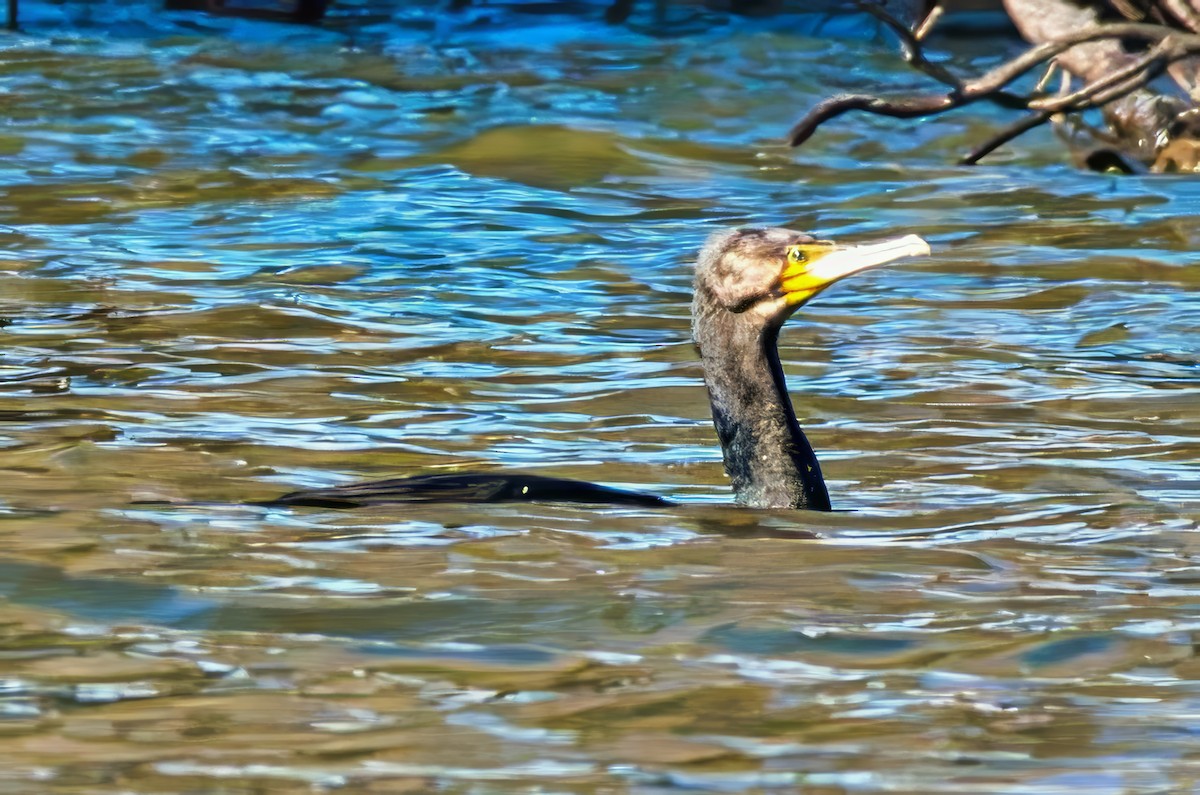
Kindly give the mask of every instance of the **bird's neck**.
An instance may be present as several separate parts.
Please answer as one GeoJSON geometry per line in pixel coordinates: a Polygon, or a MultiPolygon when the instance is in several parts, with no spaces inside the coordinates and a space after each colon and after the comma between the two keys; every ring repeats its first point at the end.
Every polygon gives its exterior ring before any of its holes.
{"type": "Polygon", "coordinates": [[[713,413],[714,422],[723,450],[725,470],[731,480],[737,502],[752,507],[830,510],[830,501],[815,453],[796,420],[777,352],[778,327],[746,323],[732,323],[714,333],[697,334],[713,413]]]}

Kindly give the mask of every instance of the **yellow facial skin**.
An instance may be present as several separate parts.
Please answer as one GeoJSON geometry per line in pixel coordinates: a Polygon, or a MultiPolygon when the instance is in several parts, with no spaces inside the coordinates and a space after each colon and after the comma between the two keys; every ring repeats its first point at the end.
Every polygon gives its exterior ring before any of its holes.
{"type": "Polygon", "coordinates": [[[920,237],[909,235],[902,238],[854,246],[842,246],[825,242],[796,244],[788,247],[780,277],[780,288],[788,306],[799,307],[830,285],[854,273],[885,264],[904,257],[928,255],[930,251],[928,244],[920,237]]]}
{"type": "Polygon", "coordinates": [[[787,251],[786,263],[781,276],[780,284],[787,304],[791,306],[798,306],[805,303],[830,284],[814,276],[810,269],[815,262],[835,248],[832,243],[815,243],[790,246],[787,251]]]}

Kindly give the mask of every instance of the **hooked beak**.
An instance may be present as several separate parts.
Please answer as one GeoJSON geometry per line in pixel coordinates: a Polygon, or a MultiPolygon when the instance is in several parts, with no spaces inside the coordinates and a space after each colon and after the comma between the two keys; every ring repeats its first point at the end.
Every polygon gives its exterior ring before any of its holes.
{"type": "Polygon", "coordinates": [[[809,259],[805,262],[787,263],[781,275],[780,286],[787,303],[794,307],[804,303],[830,285],[852,274],[889,263],[900,258],[930,254],[930,248],[927,242],[915,235],[908,235],[904,237],[875,243],[850,246],[827,244],[811,247],[809,259]]]}

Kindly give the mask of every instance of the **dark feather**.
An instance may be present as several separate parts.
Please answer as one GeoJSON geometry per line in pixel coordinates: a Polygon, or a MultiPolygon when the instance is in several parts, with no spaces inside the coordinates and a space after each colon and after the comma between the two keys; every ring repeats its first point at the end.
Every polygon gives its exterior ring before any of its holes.
{"type": "Polygon", "coordinates": [[[654,495],[603,486],[583,481],[532,475],[509,475],[497,473],[465,473],[426,475],[357,483],[344,486],[293,492],[272,500],[256,503],[265,506],[302,506],[341,509],[402,503],[463,502],[476,503],[546,501],[660,507],[671,505],[670,501],[654,495]]]}

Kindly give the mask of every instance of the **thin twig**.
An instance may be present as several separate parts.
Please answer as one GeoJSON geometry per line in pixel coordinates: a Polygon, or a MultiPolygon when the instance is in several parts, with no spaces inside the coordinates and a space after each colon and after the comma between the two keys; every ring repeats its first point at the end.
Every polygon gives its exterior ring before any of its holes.
{"type": "Polygon", "coordinates": [[[1030,130],[1047,122],[1054,115],[1045,111],[1033,113],[1010,125],[992,136],[959,160],[959,165],[973,165],[1002,145],[1030,130]]]}
{"type": "MultiPolygon", "coordinates": [[[[906,62],[938,81],[955,89],[961,88],[963,81],[945,68],[928,60],[925,55],[921,42],[922,36],[918,36],[905,24],[889,12],[880,3],[873,0],[856,0],[856,5],[882,22],[899,37],[903,56],[906,62]]],[[[932,10],[919,27],[924,28],[926,24],[935,15],[932,10]]]]}
{"type": "Polygon", "coordinates": [[[925,18],[915,29],[913,35],[918,42],[922,42],[941,18],[945,12],[945,8],[939,2],[931,7],[925,18]]]}
{"type": "Polygon", "coordinates": [[[1033,91],[1034,95],[1043,93],[1055,74],[1060,68],[1057,61],[1052,61],[1047,64],[1046,70],[1035,86],[1033,91]]]}

